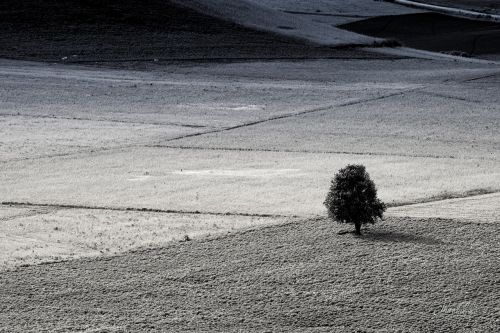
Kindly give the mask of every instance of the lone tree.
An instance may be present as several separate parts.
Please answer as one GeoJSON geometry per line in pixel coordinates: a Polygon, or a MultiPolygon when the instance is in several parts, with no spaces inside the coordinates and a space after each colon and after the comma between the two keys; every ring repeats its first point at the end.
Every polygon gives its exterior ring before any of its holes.
{"type": "Polygon", "coordinates": [[[328,210],[329,217],[340,223],[351,223],[355,225],[355,235],[361,235],[361,225],[368,223],[375,223],[377,219],[381,219],[386,208],[385,204],[377,198],[377,191],[374,183],[363,165],[348,165],[347,167],[340,169],[331,182],[331,186],[324,203],[328,210]]]}

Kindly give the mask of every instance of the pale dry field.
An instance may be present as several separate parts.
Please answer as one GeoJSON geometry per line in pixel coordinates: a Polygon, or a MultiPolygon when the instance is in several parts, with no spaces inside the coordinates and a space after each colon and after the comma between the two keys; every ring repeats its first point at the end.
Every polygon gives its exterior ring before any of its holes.
{"type": "Polygon", "coordinates": [[[2,202],[7,202],[55,205],[60,204],[87,207],[145,208],[152,209],[230,213],[298,215],[306,217],[324,214],[323,200],[328,189],[330,181],[336,171],[349,163],[365,164],[379,188],[381,198],[389,204],[399,204],[420,201],[428,197],[438,197],[442,194],[460,195],[475,190],[498,191],[500,186],[497,161],[422,157],[410,158],[406,156],[366,156],[355,154],[312,153],[304,152],[201,149],[151,148],[147,147],[124,149],[110,152],[88,153],[72,156],[17,161],[3,164],[5,168],[1,179],[5,192],[2,202]]]}
{"type": "Polygon", "coordinates": [[[497,192],[492,194],[481,195],[464,198],[457,198],[439,201],[435,202],[421,203],[391,208],[388,213],[389,216],[406,216],[420,218],[426,217],[439,218],[446,218],[467,221],[473,221],[479,223],[500,223],[500,211],[498,208],[498,203],[500,200],[500,196],[497,192]]]}
{"type": "MultiPolygon", "coordinates": [[[[85,49],[90,31],[72,31],[76,40],[36,34],[28,29],[12,40],[0,33],[4,55],[26,59],[55,60],[53,64],[0,59],[0,332],[178,332],[182,331],[409,332],[497,332],[499,327],[498,213],[500,209],[500,140],[500,66],[492,62],[461,60],[430,55],[425,60],[408,57],[414,51],[395,50],[396,57],[365,51],[318,48],[256,32],[243,39],[247,31],[219,22],[210,28],[226,31],[207,40],[202,31],[178,32],[175,19],[169,27],[172,41],[190,35],[186,42],[169,48],[158,47],[165,35],[154,24],[121,30],[116,28],[132,18],[118,15],[115,27],[95,40],[104,43],[117,37],[124,43],[108,49],[85,49]],[[349,163],[364,163],[377,185],[381,199],[390,205],[386,220],[367,229],[363,238],[337,234],[348,229],[327,221],[323,201],[335,171],[349,163]],[[119,37],[128,34],[132,40],[156,30],[148,48],[135,48],[119,37]],[[90,60],[118,61],[85,65],[63,63],[90,60]],[[61,53],[82,50],[86,52],[62,61],[61,53]],[[137,56],[139,61],[124,62],[123,55],[137,56]],[[145,58],[163,56],[164,60],[144,62],[145,58]],[[44,46],[31,53],[33,42],[44,46]],[[204,62],[185,61],[202,56],[204,62]]],[[[318,8],[333,13],[312,18],[320,22],[350,21],[364,9],[376,7],[382,15],[391,5],[359,0],[345,13],[341,1],[318,1],[318,8]]],[[[310,2],[294,1],[303,10],[314,10],[310,2]]],[[[1,23],[9,29],[18,22],[11,17],[1,23]]],[[[60,25],[49,22],[48,31],[60,25]]],[[[398,13],[413,12],[400,7],[398,13]]]]}
{"type": "Polygon", "coordinates": [[[161,247],[173,242],[177,242],[204,239],[245,229],[274,224],[280,224],[295,220],[291,218],[274,216],[234,216],[202,214],[190,214],[121,210],[111,211],[103,209],[72,209],[60,207],[3,207],[0,211],[1,232],[0,237],[0,270],[10,269],[14,267],[87,257],[110,256],[136,249],[161,247]]]}
{"type": "MultiPolygon", "coordinates": [[[[160,245],[181,237],[222,232],[240,227],[280,222],[284,218],[324,216],[323,201],[331,178],[338,169],[350,163],[364,163],[377,184],[381,198],[391,206],[499,190],[498,132],[499,114],[497,89],[500,69],[492,65],[409,59],[390,61],[376,58],[372,60],[336,60],[172,65],[154,70],[124,70],[5,61],[0,62],[2,81],[0,112],[2,125],[0,152],[1,202],[22,205],[23,213],[10,216],[11,206],[1,205],[9,221],[1,224],[5,269],[23,262],[46,261],[124,251],[139,247],[160,245]],[[89,231],[86,242],[77,243],[82,230],[94,230],[101,221],[107,227],[103,233],[89,231]],[[195,213],[230,214],[213,229],[213,216],[195,213]],[[129,226],[126,214],[141,215],[141,223],[129,226]],[[150,213],[110,211],[143,208],[164,211],[150,213]],[[257,222],[238,214],[269,215],[257,222]],[[160,219],[163,231],[156,234],[149,229],[160,219]],[[132,236],[145,232],[144,241],[132,236]],[[79,228],[68,227],[71,222],[78,223],[79,228]],[[189,218],[196,218],[197,224],[190,224],[189,218]],[[71,205],[71,209],[60,209],[62,205],[71,205]],[[105,223],[111,217],[116,223],[105,223]]],[[[490,212],[498,211],[498,201],[490,200],[481,207],[490,212]]]]}

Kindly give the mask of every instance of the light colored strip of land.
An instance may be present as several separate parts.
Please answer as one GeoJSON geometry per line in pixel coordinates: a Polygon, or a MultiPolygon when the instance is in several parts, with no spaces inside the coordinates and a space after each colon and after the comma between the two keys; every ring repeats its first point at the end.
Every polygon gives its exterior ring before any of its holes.
{"type": "Polygon", "coordinates": [[[451,199],[426,203],[395,207],[389,209],[388,216],[404,216],[422,218],[440,218],[464,220],[485,223],[500,223],[500,193],[493,193],[491,194],[481,195],[472,197],[451,199]]]}
{"type": "Polygon", "coordinates": [[[272,217],[196,214],[110,210],[98,209],[52,209],[48,207],[16,207],[0,205],[0,266],[0,271],[22,265],[104,255],[112,255],[140,248],[165,246],[170,242],[214,236],[265,225],[283,223],[294,219],[285,217],[272,217]]]}
{"type": "Polygon", "coordinates": [[[394,2],[394,3],[413,8],[435,12],[472,19],[488,21],[496,22],[500,22],[500,15],[489,14],[476,11],[462,9],[450,7],[442,6],[435,5],[422,3],[418,1],[400,0],[389,0],[389,2],[394,2]]]}

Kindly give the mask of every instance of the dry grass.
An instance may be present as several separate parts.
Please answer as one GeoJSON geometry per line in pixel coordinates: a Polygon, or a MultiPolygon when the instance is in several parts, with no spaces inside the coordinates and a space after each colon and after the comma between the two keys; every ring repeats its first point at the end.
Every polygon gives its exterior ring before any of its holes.
{"type": "Polygon", "coordinates": [[[170,214],[147,212],[72,209],[53,209],[49,207],[35,208],[16,208],[0,205],[0,270],[11,269],[17,266],[85,257],[106,256],[140,248],[156,247],[163,246],[173,241],[182,241],[187,235],[191,240],[223,234],[264,225],[282,223],[290,219],[282,218],[271,218],[244,216],[220,216],[197,214],[170,214]]]}
{"type": "Polygon", "coordinates": [[[268,122],[254,126],[239,128],[223,134],[216,133],[177,141],[178,145],[218,148],[233,148],[336,152],[349,152],[361,154],[382,154],[412,156],[426,156],[487,159],[498,159],[500,140],[493,125],[500,121],[500,114],[498,104],[492,89],[495,83],[481,86],[483,93],[479,92],[477,87],[470,88],[460,85],[454,86],[455,90],[449,87],[428,88],[424,91],[397,91],[380,95],[389,97],[358,103],[344,105],[340,104],[318,112],[268,122]]]}
{"type": "Polygon", "coordinates": [[[21,162],[4,164],[0,179],[5,193],[2,201],[8,201],[89,206],[103,206],[163,209],[190,211],[293,215],[305,216],[323,215],[325,210],[322,204],[332,177],[341,168],[350,163],[364,164],[378,187],[380,196],[386,203],[409,202],[446,193],[460,194],[472,190],[483,189],[496,190],[500,189],[498,162],[492,161],[352,155],[346,154],[325,154],[249,151],[228,151],[185,149],[145,148],[126,150],[104,154],[40,160],[35,163],[21,162]]]}
{"type": "Polygon", "coordinates": [[[459,220],[463,220],[486,223],[500,223],[500,194],[494,193],[495,194],[480,195],[467,198],[456,198],[435,202],[422,203],[411,205],[391,208],[388,213],[391,215],[402,216],[407,216],[421,218],[429,217],[438,218],[451,218],[459,220]]]}

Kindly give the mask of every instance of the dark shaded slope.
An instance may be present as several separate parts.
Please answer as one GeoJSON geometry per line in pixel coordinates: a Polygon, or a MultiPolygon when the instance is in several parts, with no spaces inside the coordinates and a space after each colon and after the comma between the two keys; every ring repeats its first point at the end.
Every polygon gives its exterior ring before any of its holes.
{"type": "Polygon", "coordinates": [[[479,56],[485,54],[500,54],[500,24],[457,18],[446,15],[431,13],[394,16],[384,16],[347,24],[340,27],[359,33],[377,37],[398,39],[402,44],[410,47],[432,51],[447,52],[461,52],[471,56],[479,56]]]}
{"type": "Polygon", "coordinates": [[[52,0],[36,1],[2,0],[0,4],[0,57],[34,60],[57,61],[104,61],[170,59],[202,59],[269,58],[332,57],[352,55],[353,51],[336,51],[329,48],[309,46],[290,39],[279,37],[269,33],[255,31],[175,5],[165,0],[135,1],[131,0],[111,1],[85,0],[52,0]]]}

